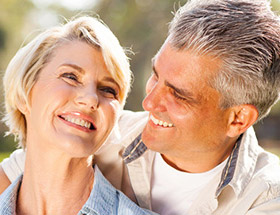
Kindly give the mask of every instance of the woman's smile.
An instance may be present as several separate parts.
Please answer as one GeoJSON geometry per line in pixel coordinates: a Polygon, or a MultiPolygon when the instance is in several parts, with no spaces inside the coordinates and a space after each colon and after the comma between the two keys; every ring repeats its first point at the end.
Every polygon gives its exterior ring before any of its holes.
{"type": "Polygon", "coordinates": [[[98,129],[95,127],[94,121],[91,117],[85,114],[78,112],[67,112],[58,116],[64,123],[68,125],[83,131],[88,132],[92,132],[98,129]]]}

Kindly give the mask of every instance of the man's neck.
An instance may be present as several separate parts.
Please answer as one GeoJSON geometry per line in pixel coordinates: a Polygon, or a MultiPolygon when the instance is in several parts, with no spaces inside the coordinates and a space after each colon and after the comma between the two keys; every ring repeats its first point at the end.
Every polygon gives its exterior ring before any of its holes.
{"type": "Polygon", "coordinates": [[[224,148],[219,149],[211,151],[195,152],[191,151],[193,152],[188,153],[184,156],[180,157],[181,156],[174,156],[167,154],[161,154],[165,162],[172,167],[178,170],[191,173],[200,173],[208,171],[212,169],[221,163],[226,159],[228,158],[231,153],[234,146],[238,138],[234,138],[226,143],[224,148]]]}

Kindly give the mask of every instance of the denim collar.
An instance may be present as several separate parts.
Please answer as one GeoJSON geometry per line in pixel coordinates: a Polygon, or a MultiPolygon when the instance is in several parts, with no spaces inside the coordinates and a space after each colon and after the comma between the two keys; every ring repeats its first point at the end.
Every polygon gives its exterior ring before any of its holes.
{"type": "Polygon", "coordinates": [[[115,214],[115,207],[114,209],[116,194],[116,190],[105,178],[102,174],[98,167],[95,164],[95,175],[93,189],[87,201],[81,210],[79,214],[99,215],[108,214],[115,214]]]}
{"type": "Polygon", "coordinates": [[[242,137],[244,135],[241,135],[238,139],[229,157],[225,167],[224,168],[222,173],[220,182],[216,191],[216,198],[220,195],[221,191],[230,183],[233,178],[236,166],[238,155],[242,137]]]}
{"type": "Polygon", "coordinates": [[[142,215],[149,215],[156,214],[152,212],[145,209],[140,208],[126,196],[122,193],[114,188],[105,178],[100,171],[96,165],[95,168],[95,177],[93,189],[91,193],[89,198],[79,213],[79,215],[92,215],[119,214],[123,215],[127,214],[142,215]]]}
{"type": "Polygon", "coordinates": [[[0,195],[0,214],[11,215],[12,215],[16,214],[16,203],[19,190],[21,185],[22,179],[23,176],[21,175],[0,195]]]}
{"type": "MultiPolygon", "coordinates": [[[[93,215],[115,214],[116,191],[116,190],[105,178],[97,166],[95,166],[95,175],[93,188],[91,192],[90,196],[78,214],[93,215]]],[[[22,181],[22,174],[0,195],[0,214],[10,215],[14,215],[16,211],[16,202],[18,194],[22,181]]]]}
{"type": "Polygon", "coordinates": [[[131,163],[133,161],[140,157],[147,151],[147,147],[146,146],[143,142],[141,137],[142,135],[142,133],[136,137],[133,141],[125,150],[122,156],[125,164],[131,163]]]}

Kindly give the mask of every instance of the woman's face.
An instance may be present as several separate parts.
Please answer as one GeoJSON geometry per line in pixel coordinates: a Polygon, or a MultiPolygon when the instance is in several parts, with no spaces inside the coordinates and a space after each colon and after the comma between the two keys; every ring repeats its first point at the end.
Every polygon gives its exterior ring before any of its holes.
{"type": "Polygon", "coordinates": [[[46,150],[55,149],[68,153],[75,157],[84,157],[93,154],[103,143],[111,131],[117,118],[118,112],[121,108],[119,97],[119,86],[111,76],[106,67],[101,52],[84,42],[78,41],[72,41],[64,44],[55,49],[50,60],[47,64],[41,71],[37,80],[31,92],[31,101],[30,108],[25,107],[24,113],[27,121],[27,149],[32,143],[36,147],[42,147],[46,150]]]}

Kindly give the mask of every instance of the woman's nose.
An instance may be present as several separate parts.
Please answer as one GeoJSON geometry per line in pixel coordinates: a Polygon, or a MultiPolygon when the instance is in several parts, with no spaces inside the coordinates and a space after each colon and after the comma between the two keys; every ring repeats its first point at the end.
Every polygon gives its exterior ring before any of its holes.
{"type": "Polygon", "coordinates": [[[95,90],[91,90],[87,89],[89,90],[82,90],[76,98],[75,100],[77,104],[87,108],[92,111],[96,110],[99,106],[99,98],[96,91],[95,90]]]}

